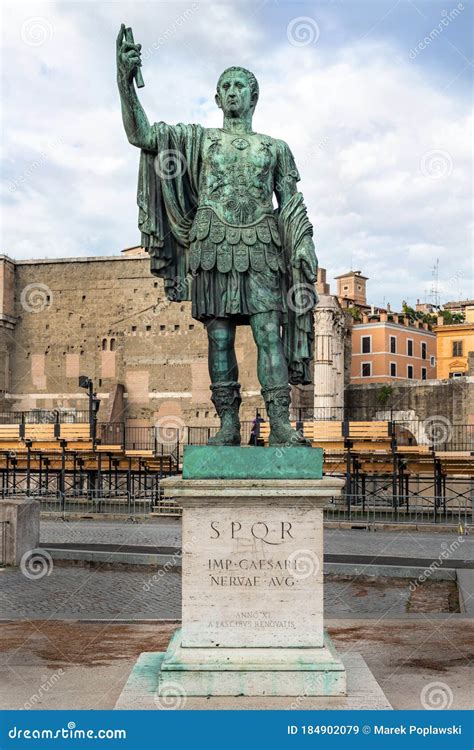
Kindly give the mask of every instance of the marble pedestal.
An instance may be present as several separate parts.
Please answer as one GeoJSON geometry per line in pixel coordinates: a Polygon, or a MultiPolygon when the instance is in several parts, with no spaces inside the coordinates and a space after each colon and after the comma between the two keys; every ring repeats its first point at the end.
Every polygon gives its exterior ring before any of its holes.
{"type": "Polygon", "coordinates": [[[0,557],[6,565],[16,566],[20,565],[23,556],[39,546],[40,530],[40,503],[30,498],[12,498],[3,500],[0,504],[0,524],[5,528],[0,538],[0,557]]]}
{"type": "Polygon", "coordinates": [[[167,478],[162,483],[166,495],[175,498],[183,510],[182,609],[182,629],[176,632],[161,662],[157,690],[159,696],[179,693],[189,696],[342,696],[346,694],[346,671],[323,627],[323,508],[330,498],[340,494],[344,481],[330,477],[317,479],[191,479],[167,478]]]}

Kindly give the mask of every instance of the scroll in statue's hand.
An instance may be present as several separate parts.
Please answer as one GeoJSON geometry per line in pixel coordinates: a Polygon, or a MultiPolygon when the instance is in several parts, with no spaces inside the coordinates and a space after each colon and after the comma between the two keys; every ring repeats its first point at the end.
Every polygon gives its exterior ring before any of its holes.
{"type": "Polygon", "coordinates": [[[313,241],[310,236],[305,236],[299,244],[296,249],[292,260],[292,264],[294,268],[301,270],[304,274],[308,282],[312,282],[316,281],[317,277],[318,264],[313,241]]]}
{"type": "Polygon", "coordinates": [[[117,72],[118,76],[128,82],[132,81],[141,66],[141,45],[132,43],[126,39],[126,26],[122,24],[118,35],[116,44],[117,72]]]}

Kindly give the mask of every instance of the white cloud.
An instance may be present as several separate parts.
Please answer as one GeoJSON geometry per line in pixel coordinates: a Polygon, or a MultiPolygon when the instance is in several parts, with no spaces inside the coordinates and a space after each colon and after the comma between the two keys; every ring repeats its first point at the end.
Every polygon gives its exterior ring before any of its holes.
{"type": "Polygon", "coordinates": [[[115,86],[115,37],[122,20],[133,25],[135,37],[146,51],[143,71],[146,87],[139,93],[150,119],[219,125],[221,115],[213,101],[216,78],[225,66],[242,63],[258,75],[261,93],[254,124],[255,129],[287,140],[295,155],[302,178],[301,185],[313,223],[320,262],[332,276],[357,266],[369,277],[369,295],[373,303],[411,301],[423,296],[431,278],[431,266],[440,258],[440,286],[451,296],[469,296],[472,258],[468,232],[471,189],[470,139],[473,131],[467,105],[453,92],[440,90],[393,47],[370,40],[330,49],[319,44],[296,48],[287,43],[286,26],[268,31],[246,4],[210,4],[116,3],[39,3],[11,6],[4,26],[9,72],[5,84],[4,166],[7,177],[1,250],[15,258],[114,253],[139,241],[135,201],[138,151],[129,146],[122,128],[119,101],[115,86]],[[24,42],[26,20],[43,17],[48,38],[39,47],[24,42]],[[448,155],[445,177],[426,173],[426,155],[433,151],[448,155]]]}

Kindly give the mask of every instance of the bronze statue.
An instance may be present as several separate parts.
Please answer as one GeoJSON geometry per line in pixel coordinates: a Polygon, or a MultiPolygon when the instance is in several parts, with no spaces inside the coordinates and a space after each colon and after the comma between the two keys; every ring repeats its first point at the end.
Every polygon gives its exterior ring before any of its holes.
{"type": "Polygon", "coordinates": [[[163,278],[166,295],[173,301],[192,300],[192,316],[207,328],[209,347],[208,361],[213,402],[222,424],[211,444],[240,445],[240,389],[234,344],[236,325],[250,324],[258,352],[258,375],[270,423],[270,445],[309,445],[299,432],[292,429],[289,419],[290,385],[311,383],[310,366],[313,344],[313,309],[317,300],[314,285],[317,273],[317,261],[305,205],[296,185],[299,177],[292,153],[285,142],[252,131],[252,117],[260,93],[255,75],[241,67],[225,69],[218,81],[215,99],[224,116],[222,128],[204,128],[197,124],[171,126],[161,122],[151,125],[138,99],[133,79],[141,73],[140,44],[135,44],[130,30],[122,26],[117,39],[117,74],[124,126],[129,142],[141,150],[137,200],[142,245],[150,253],[152,273],[163,278]],[[279,208],[272,207],[275,194],[279,208]]]}

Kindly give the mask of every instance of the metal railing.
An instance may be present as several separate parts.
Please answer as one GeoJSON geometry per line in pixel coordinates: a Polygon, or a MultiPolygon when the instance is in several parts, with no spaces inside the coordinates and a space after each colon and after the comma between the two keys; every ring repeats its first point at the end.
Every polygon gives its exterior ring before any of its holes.
{"type": "MultiPolygon", "coordinates": [[[[203,445],[207,444],[208,440],[216,434],[219,429],[217,425],[211,426],[190,425],[186,428],[185,443],[192,445],[203,445]]],[[[241,445],[248,445],[250,442],[250,437],[254,421],[241,421],[241,445]]]]}
{"type": "Polygon", "coordinates": [[[462,495],[449,498],[433,495],[400,495],[383,498],[379,496],[344,495],[339,498],[334,498],[324,512],[325,519],[329,521],[346,521],[365,524],[383,523],[396,524],[445,524],[465,527],[472,523],[473,517],[473,510],[471,501],[462,495]]]}
{"type": "Polygon", "coordinates": [[[434,450],[443,452],[458,451],[469,452],[474,451],[474,424],[453,424],[448,420],[439,416],[422,420],[397,419],[393,421],[394,433],[398,446],[408,446],[413,445],[428,446],[434,450]]]}
{"type": "MultiPolygon", "coordinates": [[[[364,524],[444,524],[468,527],[473,521],[472,485],[468,482],[454,481],[446,485],[443,492],[438,495],[437,488],[429,483],[429,477],[425,477],[421,493],[414,488],[394,494],[390,478],[372,477],[372,482],[352,493],[344,492],[340,497],[330,500],[324,512],[325,519],[329,521],[345,521],[364,524]]],[[[126,480],[119,487],[109,483],[106,476],[102,477],[100,487],[90,488],[85,482],[83,486],[59,488],[59,483],[52,484],[47,488],[33,485],[28,492],[20,484],[3,492],[3,499],[15,497],[30,497],[40,501],[42,511],[61,514],[92,515],[110,514],[127,517],[146,516],[153,512],[158,514],[180,516],[181,511],[174,499],[163,497],[160,479],[156,474],[142,475],[139,481],[136,475],[128,490],[126,480]]],[[[342,473],[331,475],[344,478],[342,473]]],[[[0,533],[5,533],[4,528],[0,526],[0,533]]]]}
{"type": "Polygon", "coordinates": [[[62,424],[69,423],[75,424],[80,423],[90,423],[89,410],[61,409],[53,410],[35,409],[34,410],[24,411],[0,412],[0,424],[53,424],[58,423],[62,424]]]}
{"type": "Polygon", "coordinates": [[[123,491],[106,492],[97,490],[97,491],[66,493],[54,493],[37,495],[32,492],[31,497],[40,501],[42,512],[55,513],[64,517],[71,515],[112,515],[128,517],[148,516],[153,510],[158,501],[159,497],[155,491],[145,491],[135,494],[131,492],[123,491]]]}

